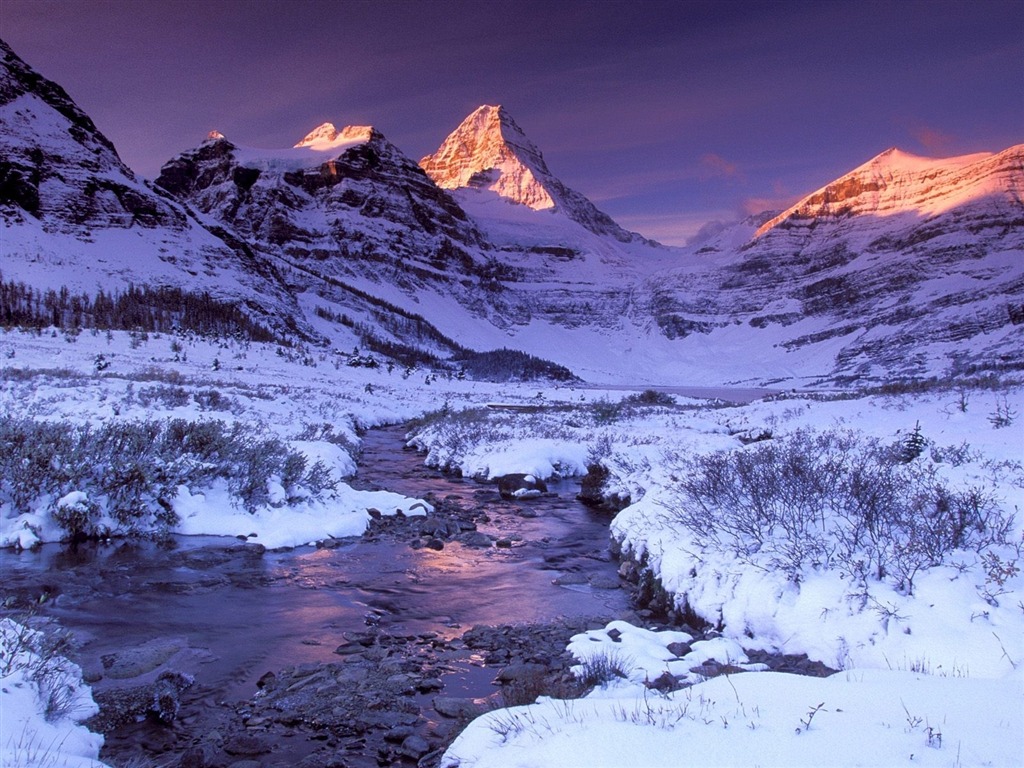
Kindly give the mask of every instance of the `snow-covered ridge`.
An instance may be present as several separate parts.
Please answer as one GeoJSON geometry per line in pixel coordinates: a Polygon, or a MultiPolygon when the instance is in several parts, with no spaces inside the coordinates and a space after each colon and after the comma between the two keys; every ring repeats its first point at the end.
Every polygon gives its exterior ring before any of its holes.
{"type": "Polygon", "coordinates": [[[924,158],[891,148],[845,175],[814,192],[760,227],[754,237],[759,237],[786,221],[808,219],[829,219],[852,215],[888,216],[912,212],[923,218],[935,216],[986,197],[991,197],[1020,205],[1024,188],[1021,172],[1024,167],[1024,145],[1016,145],[997,154],[979,153],[943,159],[924,158]]]}
{"type": "Polygon", "coordinates": [[[212,131],[203,145],[222,141],[236,163],[241,167],[265,171],[296,171],[316,168],[354,147],[366,144],[383,136],[371,126],[346,126],[339,131],[331,122],[325,122],[310,132],[291,148],[261,148],[239,145],[230,141],[220,132],[212,131]]]}
{"type": "Polygon", "coordinates": [[[329,151],[341,147],[346,147],[371,140],[376,132],[372,126],[346,126],[339,132],[331,122],[325,122],[308,133],[304,138],[294,145],[295,148],[307,147],[321,151],[329,151]]]}

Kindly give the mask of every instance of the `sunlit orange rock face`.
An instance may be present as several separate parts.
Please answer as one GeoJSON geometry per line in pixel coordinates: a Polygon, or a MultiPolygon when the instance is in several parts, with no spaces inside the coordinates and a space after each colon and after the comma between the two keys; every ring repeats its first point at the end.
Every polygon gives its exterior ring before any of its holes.
{"type": "Polygon", "coordinates": [[[447,189],[466,187],[484,187],[515,203],[525,205],[535,210],[549,209],[555,207],[555,200],[537,176],[550,174],[540,151],[526,137],[507,112],[500,106],[483,105],[467,117],[434,154],[424,157],[419,163],[438,186],[447,189]]]}
{"type": "Polygon", "coordinates": [[[1019,203],[1023,194],[1021,172],[1024,165],[1024,145],[1017,145],[997,154],[981,153],[945,159],[922,158],[893,148],[886,151],[851,172],[804,198],[795,205],[767,222],[756,231],[759,236],[785,223],[811,219],[824,220],[854,215],[892,216],[898,214],[912,214],[924,220],[982,198],[1014,199],[1019,203]]]}
{"type": "Polygon", "coordinates": [[[420,166],[438,187],[449,190],[467,189],[486,190],[507,201],[541,211],[560,212],[593,233],[611,236],[621,242],[648,242],[641,236],[623,229],[582,194],[568,187],[551,173],[540,151],[526,135],[502,106],[484,105],[475,110],[449,135],[436,152],[421,159],[420,166]]]}

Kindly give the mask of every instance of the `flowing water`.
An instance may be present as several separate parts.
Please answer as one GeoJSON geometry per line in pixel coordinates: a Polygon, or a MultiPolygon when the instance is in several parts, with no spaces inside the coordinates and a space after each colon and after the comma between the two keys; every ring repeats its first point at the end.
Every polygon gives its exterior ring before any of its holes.
{"type": "MultiPolygon", "coordinates": [[[[30,552],[0,551],[4,595],[18,597],[20,604],[43,597],[40,611],[73,632],[80,645],[76,657],[97,690],[124,684],[110,663],[113,654],[141,647],[140,658],[161,659],[196,677],[196,691],[185,700],[178,728],[203,729],[205,712],[223,702],[251,698],[262,674],[300,663],[338,661],[334,652],[346,632],[366,631],[367,626],[385,626],[390,632],[434,632],[448,639],[475,625],[548,621],[563,616],[617,616],[628,610],[625,591],[591,586],[614,587],[616,565],[608,555],[608,519],[575,501],[576,488],[568,482],[551,488],[557,494],[520,502],[500,501],[494,487],[445,476],[423,467],[421,455],[403,449],[402,427],[372,430],[365,436],[359,472],[352,484],[364,488],[383,488],[419,497],[431,494],[470,506],[486,505],[490,519],[479,530],[513,541],[511,548],[472,548],[450,541],[441,551],[414,548],[391,537],[347,542],[333,549],[306,547],[268,553],[236,540],[210,537],[178,537],[169,542],[119,541],[76,546],[47,545],[30,552]],[[572,572],[572,586],[554,586],[554,578],[572,572]]],[[[464,675],[447,681],[445,686],[464,695],[483,695],[489,680],[464,665],[464,675]]],[[[121,739],[154,738],[131,731],[107,735],[109,745],[121,739]]],[[[147,679],[144,674],[131,677],[133,683],[147,679]]]]}

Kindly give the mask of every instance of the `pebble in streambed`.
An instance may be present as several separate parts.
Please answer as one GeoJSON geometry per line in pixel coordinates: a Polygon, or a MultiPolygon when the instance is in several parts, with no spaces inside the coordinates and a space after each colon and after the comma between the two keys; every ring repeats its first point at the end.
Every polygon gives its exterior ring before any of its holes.
{"type": "MultiPolygon", "coordinates": [[[[447,640],[434,633],[396,634],[375,628],[360,633],[347,633],[336,651],[340,658],[337,662],[300,665],[265,674],[259,681],[259,693],[236,711],[236,721],[224,744],[242,732],[257,738],[258,745],[280,744],[290,734],[304,734],[307,742],[320,745],[295,764],[307,768],[326,766],[358,767],[403,764],[434,765],[447,745],[470,719],[492,708],[531,701],[538,695],[579,695],[582,691],[569,670],[574,660],[564,651],[567,636],[605,624],[606,617],[589,619],[577,618],[549,624],[473,628],[460,637],[447,640]],[[493,682],[484,696],[449,695],[445,689],[471,656],[493,682]]],[[[189,762],[189,768],[214,766],[218,755],[207,744],[204,763],[189,762]]]]}

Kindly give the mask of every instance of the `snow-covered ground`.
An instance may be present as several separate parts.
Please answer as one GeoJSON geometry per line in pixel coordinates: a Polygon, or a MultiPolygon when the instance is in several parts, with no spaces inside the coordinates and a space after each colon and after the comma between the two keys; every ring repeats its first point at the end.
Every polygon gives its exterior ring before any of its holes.
{"type": "MultiPolygon", "coordinates": [[[[841,399],[799,394],[737,406],[679,397],[669,406],[583,386],[500,385],[443,378],[424,371],[349,366],[349,357],[318,350],[157,335],[143,339],[121,332],[77,335],[9,331],[0,335],[0,415],[97,427],[121,421],[213,420],[250,425],[327,466],[338,485],[315,498],[284,492],[268,477],[268,502],[250,514],[218,483],[182,486],[173,500],[180,534],[243,535],[268,546],[289,546],[362,531],[373,508],[385,513],[425,511],[425,502],[392,494],[355,491],[344,482],[354,471],[359,429],[435,413],[422,421],[413,438],[430,463],[487,478],[518,471],[544,477],[582,474],[593,463],[606,467],[607,491],[631,502],[612,523],[612,533],[626,552],[644,560],[671,594],[721,630],[721,638],[680,651],[684,636],[620,624],[573,638],[569,647],[583,665],[613,657],[627,675],[574,702],[542,700],[531,706],[495,711],[473,722],[445,755],[447,766],[862,765],[1024,765],[1024,581],[1020,575],[1024,484],[1020,414],[1024,413],[1024,389],[972,389],[841,399]],[[886,576],[851,579],[844,569],[809,562],[798,572],[769,568],[756,552],[712,548],[677,523],[679,476],[689,457],[781,443],[801,430],[839,431],[886,444],[903,444],[916,429],[926,442],[915,465],[952,491],[979,488],[1007,515],[1016,515],[1005,544],[954,552],[942,565],[915,574],[910,587],[886,576]],[[826,680],[770,673],[748,664],[744,648],[804,654],[842,671],[826,680]],[[705,680],[698,669],[710,658],[748,671],[705,680]],[[689,687],[665,695],[644,685],[667,671],[689,687]],[[1001,413],[1013,423],[996,428],[1001,413]]],[[[30,730],[73,764],[90,765],[99,747],[78,730],[64,743],[18,681],[3,686],[3,749],[19,749],[30,730]]],[[[8,495],[0,497],[0,546],[27,546],[61,537],[51,514],[60,498],[39,497],[31,510],[14,510],[8,495]]]]}
{"type": "Polygon", "coordinates": [[[1024,389],[1004,390],[945,390],[925,394],[834,399],[797,395],[723,408],[620,407],[606,400],[569,410],[494,414],[480,412],[426,426],[415,438],[433,463],[488,477],[519,470],[545,476],[553,472],[577,473],[588,463],[600,463],[609,471],[608,490],[632,501],[613,521],[612,534],[627,553],[644,560],[675,600],[722,630],[721,645],[677,656],[667,646],[684,638],[621,626],[574,639],[569,648],[582,661],[611,657],[624,666],[627,677],[575,702],[543,700],[534,705],[491,713],[475,721],[447,751],[446,766],[797,765],[1024,765],[1024,592],[1021,511],[1024,501],[1020,421],[999,425],[1001,414],[1015,416],[1024,409],[1024,389]],[[796,573],[773,565],[762,550],[739,553],[698,537],[679,524],[679,472],[693,470],[686,458],[722,451],[756,451],[769,433],[774,444],[807,430],[902,446],[916,430],[926,441],[921,455],[908,465],[951,493],[978,490],[1012,522],[1004,545],[951,551],[940,566],[921,569],[907,585],[889,574],[856,578],[839,566],[808,563],[796,573]],[[744,668],[744,648],[806,655],[842,671],[826,680],[752,671],[709,680],[690,672],[709,658],[744,668]],[[643,685],[667,672],[694,686],[664,695],[643,685]]]}
{"type": "Polygon", "coordinates": [[[81,669],[64,657],[49,650],[52,646],[43,632],[5,618],[0,620],[0,763],[7,768],[27,768],[37,766],[60,766],[68,768],[103,768],[97,758],[104,739],[78,723],[98,712],[89,687],[83,684],[81,669]]]}

